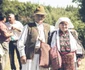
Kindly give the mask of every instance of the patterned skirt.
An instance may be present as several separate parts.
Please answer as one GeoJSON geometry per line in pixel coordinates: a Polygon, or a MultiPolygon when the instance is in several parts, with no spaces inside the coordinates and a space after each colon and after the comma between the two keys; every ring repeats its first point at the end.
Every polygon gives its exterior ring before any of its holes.
{"type": "Polygon", "coordinates": [[[75,59],[74,54],[76,53],[66,53],[68,54],[61,55],[62,59],[62,70],[76,70],[75,62],[74,57],[75,59]]]}

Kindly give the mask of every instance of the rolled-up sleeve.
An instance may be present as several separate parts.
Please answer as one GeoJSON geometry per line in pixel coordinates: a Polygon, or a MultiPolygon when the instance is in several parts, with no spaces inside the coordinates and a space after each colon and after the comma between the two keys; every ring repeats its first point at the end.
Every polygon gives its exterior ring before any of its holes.
{"type": "Polygon", "coordinates": [[[20,37],[17,43],[17,47],[19,51],[20,57],[23,56],[25,56],[25,52],[24,47],[25,49],[25,44],[27,37],[28,29],[28,25],[25,25],[20,37]]]}

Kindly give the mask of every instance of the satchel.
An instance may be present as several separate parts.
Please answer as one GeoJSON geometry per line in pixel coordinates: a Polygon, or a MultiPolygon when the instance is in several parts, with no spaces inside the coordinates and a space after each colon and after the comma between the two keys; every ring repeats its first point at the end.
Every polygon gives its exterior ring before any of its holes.
{"type": "Polygon", "coordinates": [[[40,51],[40,61],[39,65],[43,67],[48,67],[49,65],[49,56],[50,46],[47,44],[43,42],[41,42],[41,44],[40,48],[41,46],[40,51]]]}
{"type": "Polygon", "coordinates": [[[56,47],[57,46],[53,47],[50,49],[50,57],[52,68],[52,70],[56,70],[60,68],[61,68],[62,64],[62,59],[60,54],[56,47]]]}

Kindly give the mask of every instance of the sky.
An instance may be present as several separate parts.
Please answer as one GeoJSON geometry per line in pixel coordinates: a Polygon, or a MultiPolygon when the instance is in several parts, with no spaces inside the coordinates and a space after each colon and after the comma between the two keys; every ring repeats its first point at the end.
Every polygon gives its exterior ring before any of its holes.
{"type": "Polygon", "coordinates": [[[30,2],[29,1],[32,3],[36,3],[46,5],[46,6],[49,5],[53,7],[66,7],[68,5],[74,5],[72,6],[77,7],[77,5],[73,3],[72,4],[72,0],[17,0],[23,2],[28,2],[26,1],[30,2]]]}

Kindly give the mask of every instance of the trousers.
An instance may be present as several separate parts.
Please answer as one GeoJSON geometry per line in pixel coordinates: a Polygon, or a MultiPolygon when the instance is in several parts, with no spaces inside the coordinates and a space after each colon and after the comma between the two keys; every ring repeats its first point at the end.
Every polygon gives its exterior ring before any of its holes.
{"type": "Polygon", "coordinates": [[[4,70],[5,67],[7,62],[8,54],[8,42],[0,42],[0,70],[4,70]]]}
{"type": "Polygon", "coordinates": [[[22,65],[20,60],[20,56],[19,52],[17,48],[17,41],[10,41],[9,44],[9,53],[10,59],[11,69],[17,70],[16,69],[14,58],[14,52],[16,49],[16,54],[18,59],[19,65],[19,69],[21,70],[22,69],[22,65]]]}

